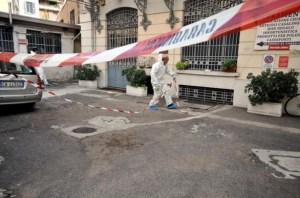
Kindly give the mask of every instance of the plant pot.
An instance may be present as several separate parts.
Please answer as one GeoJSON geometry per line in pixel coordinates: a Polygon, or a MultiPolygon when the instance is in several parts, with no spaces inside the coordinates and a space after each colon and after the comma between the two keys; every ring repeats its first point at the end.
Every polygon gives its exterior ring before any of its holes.
{"type": "Polygon", "coordinates": [[[282,115],[283,106],[282,103],[274,103],[268,102],[261,104],[256,104],[255,106],[248,102],[247,108],[247,112],[252,113],[263,115],[273,116],[274,117],[281,117],[282,115]]]}
{"type": "Polygon", "coordinates": [[[79,80],[79,82],[78,83],[80,87],[90,88],[93,89],[97,89],[97,80],[92,81],[88,80],[79,80]]]}
{"type": "Polygon", "coordinates": [[[234,67],[226,68],[223,69],[223,72],[228,72],[235,73],[237,69],[237,68],[235,65],[234,67]]]}
{"type": "Polygon", "coordinates": [[[135,96],[142,97],[147,96],[147,87],[132,87],[134,86],[127,85],[126,88],[126,94],[131,96],[135,96]]]}

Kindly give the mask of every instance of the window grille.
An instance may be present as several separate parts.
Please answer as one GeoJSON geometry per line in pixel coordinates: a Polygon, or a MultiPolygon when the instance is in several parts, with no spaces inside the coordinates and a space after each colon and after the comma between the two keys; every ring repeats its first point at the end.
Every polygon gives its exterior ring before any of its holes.
{"type": "MultiPolygon", "coordinates": [[[[110,49],[117,47],[123,46],[137,41],[138,21],[138,17],[137,10],[132,8],[119,8],[107,14],[107,48],[110,49]]],[[[108,66],[119,66],[123,68],[136,65],[136,58],[129,58],[127,59],[126,59],[115,61],[108,62],[108,66]]]]}
{"type": "MultiPolygon", "coordinates": [[[[238,53],[239,37],[239,33],[233,33],[213,40],[182,48],[182,59],[187,60],[190,64],[189,69],[194,70],[204,70],[208,69],[214,71],[220,71],[225,59],[237,59],[238,53]]],[[[242,0],[187,0],[184,4],[184,25],[187,25],[210,16],[217,13],[221,11],[242,3],[242,0]]]]}
{"type": "Polygon", "coordinates": [[[13,36],[13,32],[11,27],[8,27],[0,26],[0,52],[14,52],[14,47],[13,36]]]}
{"type": "Polygon", "coordinates": [[[28,50],[29,53],[32,50],[36,51],[39,53],[61,53],[61,34],[53,33],[45,33],[38,31],[31,30],[27,30],[28,50]]]}
{"type": "Polygon", "coordinates": [[[207,103],[218,104],[227,104],[232,105],[233,103],[233,95],[234,91],[233,90],[203,87],[180,85],[179,88],[179,94],[180,98],[185,99],[189,101],[207,104],[207,103]]]}

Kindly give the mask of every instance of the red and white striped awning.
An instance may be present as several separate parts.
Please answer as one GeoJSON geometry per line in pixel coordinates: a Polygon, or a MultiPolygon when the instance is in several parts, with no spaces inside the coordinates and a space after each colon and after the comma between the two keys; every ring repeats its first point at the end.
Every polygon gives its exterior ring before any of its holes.
{"type": "Polygon", "coordinates": [[[30,54],[0,53],[0,61],[21,64],[34,67],[51,67],[100,63],[114,60],[118,60],[131,57],[135,57],[172,49],[191,45],[207,41],[232,32],[236,32],[251,28],[259,25],[282,17],[300,10],[300,0],[247,0],[241,4],[204,19],[170,32],[164,33],[149,39],[124,46],[100,52],[80,53],[58,54],[38,54],[34,55],[30,54]]]}

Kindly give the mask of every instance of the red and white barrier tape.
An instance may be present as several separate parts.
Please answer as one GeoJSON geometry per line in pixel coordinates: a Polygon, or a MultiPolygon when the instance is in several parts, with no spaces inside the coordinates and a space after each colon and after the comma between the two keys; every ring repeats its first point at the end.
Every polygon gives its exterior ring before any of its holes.
{"type": "Polygon", "coordinates": [[[245,2],[204,19],[170,32],[164,33],[149,39],[101,52],[80,53],[58,54],[27,54],[5,53],[0,53],[0,61],[4,62],[8,62],[25,65],[33,67],[51,67],[77,65],[89,64],[93,64],[133,57],[141,56],[191,45],[207,41],[232,32],[237,32],[255,27],[262,24],[296,12],[300,10],[300,0],[246,0],[245,2]]]}
{"type": "Polygon", "coordinates": [[[77,102],[67,98],[64,98],[65,101],[71,103],[76,103],[80,105],[83,105],[90,108],[99,109],[106,111],[115,112],[129,114],[139,114],[142,112],[135,111],[125,110],[117,108],[113,108],[100,106],[90,105],[92,104],[86,104],[79,102],[77,102]]]}

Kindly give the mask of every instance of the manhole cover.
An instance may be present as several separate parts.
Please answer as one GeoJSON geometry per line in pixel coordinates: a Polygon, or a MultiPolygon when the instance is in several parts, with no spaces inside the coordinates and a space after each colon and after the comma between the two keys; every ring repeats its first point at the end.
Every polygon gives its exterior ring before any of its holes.
{"type": "Polygon", "coordinates": [[[80,133],[84,134],[96,132],[96,129],[91,127],[78,127],[80,128],[73,129],[72,132],[76,133],[80,133]]]}

